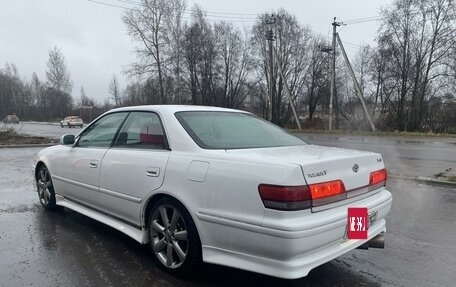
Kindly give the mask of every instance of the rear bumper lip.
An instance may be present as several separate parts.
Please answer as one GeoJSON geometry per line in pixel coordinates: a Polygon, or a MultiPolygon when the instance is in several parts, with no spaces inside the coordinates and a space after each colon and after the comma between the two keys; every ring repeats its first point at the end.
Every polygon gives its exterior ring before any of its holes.
{"type": "MultiPolygon", "coordinates": [[[[282,238],[295,239],[303,238],[324,232],[338,226],[346,224],[347,217],[346,213],[339,213],[338,215],[328,219],[317,222],[310,220],[309,221],[299,225],[284,223],[277,224],[274,222],[269,221],[265,218],[262,222],[236,219],[204,210],[201,210],[196,213],[199,220],[223,225],[244,230],[282,238]]],[[[390,192],[385,189],[377,193],[380,197],[375,203],[362,207],[367,207],[369,211],[374,210],[379,210],[390,206],[392,202],[392,196],[390,192]]],[[[356,202],[349,204],[355,206],[361,206],[356,202]]],[[[316,217],[320,212],[314,214],[316,217]]],[[[301,218],[305,220],[305,215],[301,218]]],[[[291,211],[283,211],[287,213],[291,211]]],[[[322,212],[320,216],[324,216],[322,212]]]]}
{"type": "Polygon", "coordinates": [[[205,262],[229,266],[286,279],[294,279],[304,277],[313,269],[358,247],[386,230],[386,223],[385,218],[391,209],[392,197],[390,191],[383,189],[369,197],[329,210],[313,213],[309,211],[296,213],[294,218],[280,217],[280,213],[273,214],[269,217],[265,216],[261,225],[253,221],[226,218],[220,215],[216,216],[203,212],[196,213],[200,220],[207,221],[249,231],[260,235],[261,253],[253,254],[236,250],[227,250],[220,246],[203,246],[203,258],[205,262]],[[378,211],[379,219],[368,229],[368,238],[360,240],[350,240],[344,239],[344,231],[347,225],[347,207],[367,207],[369,211],[378,211]]]}
{"type": "Polygon", "coordinates": [[[277,260],[267,257],[252,256],[248,254],[207,246],[203,246],[203,257],[205,262],[238,268],[284,279],[295,279],[307,276],[311,270],[357,248],[365,242],[373,238],[386,230],[385,225],[385,220],[381,219],[369,231],[367,240],[340,240],[323,246],[294,258],[285,260],[277,260]]]}

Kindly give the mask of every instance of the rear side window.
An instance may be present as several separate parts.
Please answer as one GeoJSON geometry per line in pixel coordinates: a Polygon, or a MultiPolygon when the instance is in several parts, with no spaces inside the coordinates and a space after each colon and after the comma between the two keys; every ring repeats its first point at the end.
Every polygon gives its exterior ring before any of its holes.
{"type": "Polygon", "coordinates": [[[273,147],[302,145],[307,144],[300,139],[288,133],[282,129],[270,123],[251,114],[235,112],[207,111],[190,111],[188,112],[179,112],[175,114],[180,123],[198,145],[203,148],[208,149],[233,149],[250,148],[273,147]]]}
{"type": "Polygon", "coordinates": [[[118,135],[114,146],[117,147],[139,149],[166,149],[166,139],[159,116],[152,112],[131,112],[121,129],[118,135]]]}

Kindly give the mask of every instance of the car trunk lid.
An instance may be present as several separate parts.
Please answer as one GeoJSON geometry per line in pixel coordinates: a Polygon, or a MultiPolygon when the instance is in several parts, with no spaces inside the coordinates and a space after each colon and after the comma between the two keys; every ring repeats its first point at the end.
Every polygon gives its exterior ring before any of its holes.
{"type": "MultiPolygon", "coordinates": [[[[347,194],[337,199],[341,200],[349,198],[368,192],[372,190],[370,183],[372,173],[384,169],[384,163],[381,155],[377,153],[314,145],[297,146],[274,148],[267,148],[243,150],[227,150],[227,153],[244,157],[249,157],[250,160],[257,160],[267,162],[287,163],[300,165],[306,183],[310,186],[318,184],[338,181],[342,181],[347,194]]],[[[314,206],[320,206],[334,201],[334,200],[322,198],[314,201],[314,206]]]]}

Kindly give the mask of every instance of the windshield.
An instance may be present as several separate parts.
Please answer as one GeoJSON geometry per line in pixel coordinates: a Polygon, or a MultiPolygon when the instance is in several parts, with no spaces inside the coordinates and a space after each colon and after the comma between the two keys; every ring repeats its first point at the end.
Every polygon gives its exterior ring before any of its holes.
{"type": "Polygon", "coordinates": [[[179,112],[175,114],[178,120],[196,143],[201,147],[207,149],[234,149],[253,148],[270,147],[293,146],[306,144],[304,141],[288,133],[282,129],[268,122],[250,114],[231,112],[197,111],[191,111],[189,112],[179,112]]]}

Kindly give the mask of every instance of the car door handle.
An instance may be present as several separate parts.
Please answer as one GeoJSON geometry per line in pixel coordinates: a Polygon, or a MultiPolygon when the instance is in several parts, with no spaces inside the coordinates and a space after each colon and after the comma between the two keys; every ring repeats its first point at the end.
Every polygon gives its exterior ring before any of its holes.
{"type": "Polygon", "coordinates": [[[160,173],[160,169],[157,167],[148,167],[146,170],[146,175],[150,177],[158,177],[160,173]]]}
{"type": "Polygon", "coordinates": [[[89,167],[92,168],[97,168],[98,166],[98,160],[90,160],[89,163],[89,167]]]}

